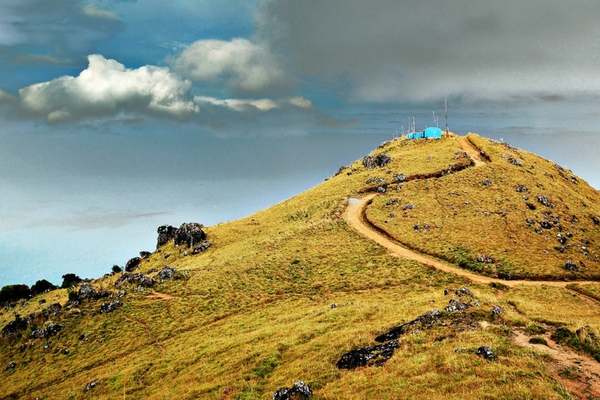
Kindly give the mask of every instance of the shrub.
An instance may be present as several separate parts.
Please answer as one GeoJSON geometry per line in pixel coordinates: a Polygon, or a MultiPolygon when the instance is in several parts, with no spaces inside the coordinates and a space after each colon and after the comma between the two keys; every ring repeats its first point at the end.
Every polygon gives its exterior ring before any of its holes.
{"type": "Polygon", "coordinates": [[[76,285],[77,284],[83,280],[78,276],[72,273],[68,273],[62,276],[63,280],[61,287],[62,288],[69,288],[76,285]]]}
{"type": "Polygon", "coordinates": [[[31,288],[31,292],[36,295],[42,293],[43,293],[48,290],[54,290],[58,287],[56,286],[50,282],[44,279],[36,281],[36,282],[31,288]]]}

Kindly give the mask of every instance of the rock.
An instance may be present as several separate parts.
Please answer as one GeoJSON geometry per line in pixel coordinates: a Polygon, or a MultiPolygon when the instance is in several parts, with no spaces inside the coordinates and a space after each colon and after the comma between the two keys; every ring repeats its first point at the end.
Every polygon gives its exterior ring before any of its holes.
{"type": "Polygon", "coordinates": [[[281,388],[276,391],[273,395],[272,400],[294,400],[307,399],[311,397],[313,393],[309,386],[302,381],[298,381],[290,388],[281,388]]]}
{"type": "Polygon", "coordinates": [[[431,311],[422,315],[411,321],[394,328],[386,333],[379,336],[374,339],[377,342],[381,343],[390,340],[396,339],[405,334],[418,325],[422,328],[428,328],[432,326],[438,318],[439,319],[442,315],[442,311],[435,309],[431,311]]]}
{"type": "Polygon", "coordinates": [[[491,348],[487,346],[482,346],[477,349],[476,354],[490,361],[496,359],[496,357],[493,352],[491,348]]]}
{"type": "Polygon", "coordinates": [[[483,254],[476,258],[477,261],[481,263],[494,263],[494,260],[492,256],[491,255],[483,254]]]}
{"type": "Polygon", "coordinates": [[[409,203],[410,204],[406,204],[405,207],[404,205],[402,209],[405,210],[414,209],[414,205],[409,203]]]}
{"type": "Polygon", "coordinates": [[[381,153],[373,158],[373,163],[379,167],[383,167],[390,163],[392,159],[389,155],[385,153],[381,153]]]}
{"type": "Polygon", "coordinates": [[[100,307],[100,313],[104,314],[112,312],[123,305],[124,304],[120,301],[117,300],[109,303],[102,303],[100,307]]]}
{"type": "Polygon", "coordinates": [[[127,262],[125,266],[125,271],[128,272],[132,272],[138,267],[141,262],[141,258],[139,257],[134,257],[127,262]]]}
{"type": "Polygon", "coordinates": [[[387,190],[385,186],[381,186],[377,188],[377,192],[380,193],[386,193],[386,189],[387,190]]]}
{"type": "Polygon", "coordinates": [[[16,363],[12,362],[10,362],[10,363],[6,365],[5,370],[11,370],[15,368],[16,367],[16,363]]]}
{"type": "Polygon", "coordinates": [[[94,381],[87,383],[84,387],[84,392],[86,392],[90,390],[96,386],[97,386],[98,382],[98,380],[94,380],[94,381]]]}
{"type": "Polygon", "coordinates": [[[527,186],[519,184],[516,188],[516,192],[520,192],[519,193],[523,192],[527,192],[529,190],[527,186]]]}
{"type": "Polygon", "coordinates": [[[447,312],[451,312],[462,311],[467,309],[471,307],[471,303],[462,302],[461,300],[454,298],[452,298],[449,302],[450,305],[445,308],[446,313],[447,312]]]}
{"type": "Polygon", "coordinates": [[[145,251],[141,251],[139,252],[140,256],[141,259],[145,259],[149,258],[152,254],[151,252],[145,251]]]}
{"type": "Polygon", "coordinates": [[[39,300],[38,304],[42,305],[40,304],[45,304],[47,302],[46,299],[42,299],[40,300],[39,300]]]}
{"type": "Polygon", "coordinates": [[[7,324],[2,330],[2,337],[9,337],[19,332],[27,329],[28,325],[28,321],[24,318],[22,318],[19,314],[15,314],[15,319],[7,324]]]}
{"type": "Polygon", "coordinates": [[[494,305],[491,311],[493,316],[499,316],[502,312],[503,311],[502,308],[497,305],[494,305]]]}
{"type": "Polygon", "coordinates": [[[208,240],[203,240],[200,244],[195,247],[194,248],[192,254],[198,254],[205,251],[209,248],[213,246],[212,245],[208,240]]]}
{"type": "Polygon", "coordinates": [[[543,234],[543,230],[541,228],[537,227],[535,228],[535,232],[539,234],[543,234]]]}
{"type": "Polygon", "coordinates": [[[492,185],[492,182],[489,180],[483,180],[482,183],[484,186],[488,186],[492,185]]]}
{"type": "Polygon", "coordinates": [[[398,174],[394,176],[394,178],[393,182],[396,183],[401,183],[406,181],[406,178],[404,174],[398,174]]]}
{"type": "Polygon", "coordinates": [[[522,164],[520,160],[516,159],[513,157],[509,157],[508,160],[511,164],[518,166],[521,166],[522,164]]]}
{"type": "Polygon", "coordinates": [[[78,292],[77,296],[80,301],[87,299],[88,300],[92,300],[97,298],[98,294],[96,290],[91,284],[86,282],[81,285],[78,292]]]}
{"type": "Polygon", "coordinates": [[[600,225],[600,219],[598,217],[594,216],[593,215],[592,220],[595,225],[600,225]]]}
{"type": "Polygon", "coordinates": [[[42,314],[43,314],[45,318],[56,317],[57,317],[62,314],[62,308],[61,304],[57,302],[58,303],[54,303],[47,307],[42,310],[42,314]]]}
{"type": "Polygon", "coordinates": [[[449,294],[449,290],[448,289],[444,289],[444,296],[448,295],[449,294]]]}
{"type": "Polygon", "coordinates": [[[526,201],[526,206],[531,210],[536,210],[537,208],[534,204],[527,202],[526,201]]]}
{"type": "Polygon", "coordinates": [[[467,295],[472,297],[473,295],[473,294],[467,287],[463,287],[460,289],[455,291],[455,294],[459,296],[467,295]]]}
{"type": "Polygon", "coordinates": [[[174,243],[177,247],[182,244],[186,244],[189,248],[193,248],[196,244],[206,239],[206,234],[202,229],[204,226],[198,223],[185,223],[180,226],[175,233],[174,239],[174,243]]]}
{"type": "Polygon", "coordinates": [[[175,235],[175,233],[177,229],[175,227],[168,225],[162,225],[164,226],[160,226],[157,230],[158,235],[156,248],[157,248],[161,247],[169,242],[169,240],[173,239],[175,235]]]}
{"type": "Polygon", "coordinates": [[[573,263],[572,260],[567,260],[565,263],[565,269],[569,271],[576,272],[580,271],[576,264],[573,263]]]}
{"type": "Polygon", "coordinates": [[[336,309],[337,308],[337,304],[335,303],[334,302],[331,306],[331,309],[336,309]]]}
{"type": "Polygon", "coordinates": [[[115,288],[120,288],[122,285],[134,283],[143,286],[149,287],[155,284],[154,280],[148,276],[144,275],[140,273],[124,273],[116,280],[114,284],[115,288]]]}
{"type": "Polygon", "coordinates": [[[46,338],[54,336],[64,329],[64,325],[60,324],[51,324],[44,328],[35,330],[31,332],[30,337],[35,339],[46,338]]]}
{"type": "Polygon", "coordinates": [[[162,270],[158,272],[158,275],[160,279],[172,279],[175,275],[176,269],[172,268],[168,266],[165,266],[162,270]]]}
{"type": "Polygon", "coordinates": [[[546,195],[538,194],[537,199],[537,201],[543,205],[548,207],[552,205],[551,204],[546,195]]]}
{"type": "Polygon", "coordinates": [[[376,166],[375,165],[371,156],[364,156],[362,162],[363,166],[367,168],[368,169],[372,169],[376,166]]]}
{"type": "Polygon", "coordinates": [[[552,227],[552,225],[547,221],[541,221],[540,224],[541,227],[545,229],[551,229],[552,227]]]}
{"type": "Polygon", "coordinates": [[[365,184],[369,184],[373,183],[378,179],[374,176],[371,176],[365,183],[365,184]]]}
{"type": "Polygon", "coordinates": [[[400,347],[397,340],[391,340],[391,341],[380,345],[372,346],[356,349],[344,354],[336,364],[338,369],[353,369],[365,366],[381,366],[392,357],[396,349],[400,347]]]}
{"type": "Polygon", "coordinates": [[[557,239],[560,244],[565,244],[567,242],[567,238],[560,233],[558,234],[557,235],[557,239]]]}

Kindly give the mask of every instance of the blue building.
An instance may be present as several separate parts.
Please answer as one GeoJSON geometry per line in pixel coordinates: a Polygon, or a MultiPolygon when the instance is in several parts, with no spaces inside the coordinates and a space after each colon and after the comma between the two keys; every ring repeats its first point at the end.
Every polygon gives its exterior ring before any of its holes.
{"type": "Polygon", "coordinates": [[[430,128],[426,128],[423,132],[416,132],[410,133],[408,134],[408,138],[409,140],[418,139],[438,139],[442,137],[442,132],[440,128],[434,127],[428,127],[430,128]]]}

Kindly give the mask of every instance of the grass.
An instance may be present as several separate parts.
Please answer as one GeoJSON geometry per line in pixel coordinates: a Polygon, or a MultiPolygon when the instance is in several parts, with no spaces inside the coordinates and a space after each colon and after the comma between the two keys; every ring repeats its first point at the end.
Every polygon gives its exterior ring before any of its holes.
{"type": "MultiPolygon", "coordinates": [[[[186,272],[181,279],[159,283],[152,290],[173,296],[164,300],[127,286],[122,308],[110,314],[98,314],[100,302],[86,302],[55,319],[66,328],[48,341],[28,339],[31,328],[19,335],[1,340],[0,367],[14,361],[18,367],[3,373],[0,397],[130,399],[145,398],[270,399],[274,391],[302,379],[314,389],[316,399],[477,398],[564,398],[565,392],[546,367],[547,357],[512,344],[510,334],[512,327],[531,326],[547,320],[569,327],[573,332],[585,324],[596,330],[600,320],[593,308],[568,291],[551,288],[503,288],[472,285],[462,278],[440,272],[420,264],[390,256],[386,250],[351,231],[341,217],[347,199],[378,188],[367,182],[373,176],[389,184],[396,174],[431,176],[448,169],[448,164],[467,166],[468,160],[454,158],[458,149],[455,138],[434,141],[395,141],[373,153],[387,152],[393,161],[383,168],[367,169],[358,161],[314,189],[246,218],[206,228],[213,247],[199,255],[185,257],[183,248],[166,245],[141,264],[140,271],[153,275],[166,264],[186,272]],[[481,304],[438,326],[403,336],[400,348],[384,366],[340,372],[334,365],[344,352],[372,344],[375,337],[434,308],[443,309],[452,296],[444,296],[444,288],[457,289],[467,284],[481,304]],[[499,359],[490,363],[474,354],[481,345],[491,346],[499,359]],[[493,305],[500,305],[505,311],[500,319],[491,316],[493,305]],[[83,385],[96,379],[100,383],[86,393],[83,385]],[[78,339],[86,331],[88,341],[78,339]]],[[[410,212],[396,211],[412,230],[411,221],[444,224],[439,237],[430,233],[401,237],[418,249],[449,258],[451,252],[468,260],[483,251],[496,255],[484,240],[468,241],[456,221],[461,211],[447,221],[426,213],[427,199],[441,198],[474,178],[464,175],[485,173],[487,166],[429,180],[405,182],[397,193],[397,183],[387,187],[387,194],[376,197],[368,213],[376,221],[380,212],[390,213],[385,200],[396,197],[416,205],[410,212]]],[[[67,293],[63,290],[49,293],[45,305],[37,297],[0,315],[3,325],[12,319],[14,310],[25,316],[55,301],[66,302],[67,293]]],[[[511,251],[501,261],[508,272],[516,274],[525,268],[511,251]]],[[[98,287],[111,288],[117,275],[92,282],[98,287]]],[[[399,235],[404,227],[380,221],[390,234],[399,235]]],[[[482,142],[493,161],[498,157],[495,144],[482,142]]],[[[582,218],[581,226],[592,240],[593,226],[585,225],[582,218]]],[[[531,274],[547,274],[533,263],[531,274]]],[[[481,200],[472,199],[487,204],[488,191],[481,191],[481,200]]],[[[481,190],[475,185],[464,188],[474,194],[481,190]]],[[[578,190],[586,184],[579,180],[578,190]]],[[[494,166],[496,174],[503,168],[494,166]]]]}

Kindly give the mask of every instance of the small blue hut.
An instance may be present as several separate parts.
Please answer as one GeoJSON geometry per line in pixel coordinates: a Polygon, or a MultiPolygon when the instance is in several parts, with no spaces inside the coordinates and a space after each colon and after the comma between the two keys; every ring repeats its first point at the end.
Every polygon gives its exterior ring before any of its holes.
{"type": "Polygon", "coordinates": [[[428,127],[422,132],[416,132],[410,133],[408,134],[408,138],[409,140],[418,139],[438,139],[442,137],[442,132],[440,128],[434,127],[428,127]]]}

